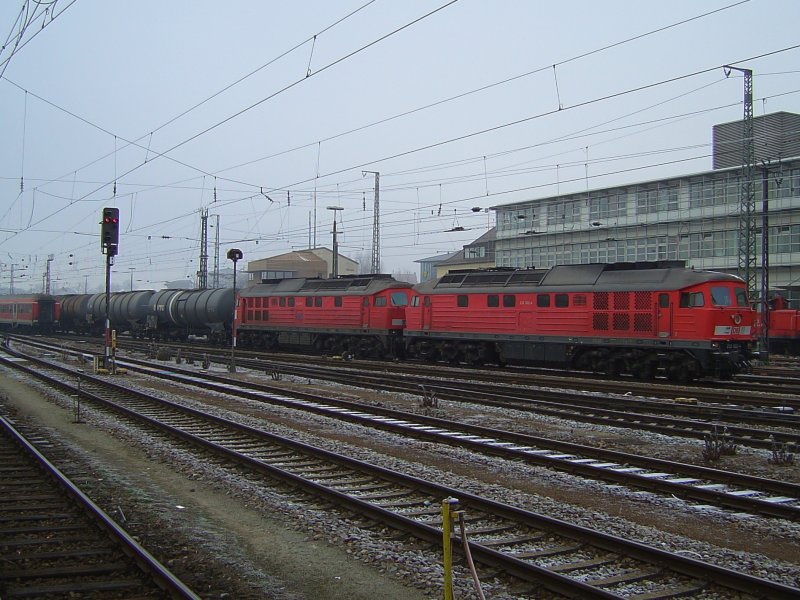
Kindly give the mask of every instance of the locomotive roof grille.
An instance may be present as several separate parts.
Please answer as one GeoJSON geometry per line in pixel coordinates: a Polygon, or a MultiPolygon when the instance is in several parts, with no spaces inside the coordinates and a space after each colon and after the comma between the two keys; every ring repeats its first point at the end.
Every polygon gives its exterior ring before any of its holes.
{"type": "Polygon", "coordinates": [[[739,280],[731,275],[686,269],[684,261],[650,261],[652,262],[600,263],[555,266],[547,270],[528,269],[505,272],[494,270],[452,271],[438,280],[422,284],[416,288],[420,293],[461,289],[477,291],[501,287],[511,291],[523,291],[527,288],[549,289],[555,291],[559,288],[568,288],[575,291],[606,290],[618,290],[635,286],[639,289],[655,289],[660,286],[679,287],[695,284],[703,280],[739,280]]]}

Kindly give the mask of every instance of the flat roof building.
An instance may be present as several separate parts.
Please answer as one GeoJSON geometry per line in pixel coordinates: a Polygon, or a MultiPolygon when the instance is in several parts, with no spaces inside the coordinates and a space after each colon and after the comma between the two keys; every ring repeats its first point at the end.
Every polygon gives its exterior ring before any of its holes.
{"type": "MultiPolygon", "coordinates": [[[[737,273],[739,252],[738,237],[740,208],[741,146],[741,122],[714,126],[714,165],[720,168],[693,174],[542,198],[492,207],[496,214],[495,263],[499,267],[545,268],[557,265],[632,261],[685,260],[688,266],[731,273],[737,273]]],[[[756,248],[760,258],[762,244],[761,210],[765,187],[768,193],[769,270],[770,290],[779,291],[789,299],[800,300],[800,136],[800,116],[792,113],[776,113],[754,119],[757,164],[754,186],[757,211],[756,248]],[[769,161],[768,172],[763,176],[762,161],[769,161]]],[[[760,276],[761,258],[757,260],[757,281],[760,276]]]]}

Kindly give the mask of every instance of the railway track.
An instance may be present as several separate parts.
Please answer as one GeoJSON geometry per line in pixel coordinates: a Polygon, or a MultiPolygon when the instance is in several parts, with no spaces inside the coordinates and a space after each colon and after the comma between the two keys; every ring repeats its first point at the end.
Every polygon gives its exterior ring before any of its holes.
{"type": "Polygon", "coordinates": [[[8,419],[0,416],[0,557],[0,595],[3,599],[20,598],[134,598],[143,600],[166,598],[199,600],[197,596],[148,553],[55,467],[8,419]]]}
{"type": "Polygon", "coordinates": [[[152,366],[149,362],[128,358],[119,364],[158,378],[168,379],[178,383],[316,414],[427,441],[462,447],[472,451],[536,465],[582,477],[704,504],[747,513],[800,521],[800,485],[622,452],[591,447],[568,442],[470,424],[306,393],[288,391],[282,388],[244,381],[232,381],[230,377],[185,370],[169,366],[152,366]]]}
{"type": "MultiPolygon", "coordinates": [[[[443,372],[449,376],[492,384],[564,389],[652,398],[673,403],[676,397],[690,397],[696,400],[700,410],[717,410],[734,407],[745,408],[750,411],[761,408],[772,409],[776,406],[785,406],[800,414],[800,382],[774,377],[749,377],[733,382],[698,383],[690,386],[678,386],[660,381],[644,382],[629,378],[615,380],[583,373],[556,373],[553,369],[510,368],[480,369],[454,365],[358,360],[358,369],[382,374],[390,373],[398,375],[440,378],[443,372]],[[743,387],[742,381],[749,383],[743,387]]],[[[237,350],[237,364],[243,364],[247,361],[262,362],[263,366],[324,368],[334,363],[345,366],[348,362],[319,356],[246,351],[237,350]]],[[[225,363],[230,362],[230,351],[216,346],[198,348],[187,344],[158,344],[125,339],[119,341],[121,348],[150,353],[155,347],[165,347],[198,361],[206,357],[225,363]]]]}
{"type": "MultiPolygon", "coordinates": [[[[114,411],[124,419],[192,447],[203,455],[223,456],[227,464],[279,481],[316,498],[321,498],[368,522],[384,524],[437,546],[442,537],[440,507],[443,500],[455,498],[467,516],[468,544],[473,557],[479,564],[572,598],[660,598],[685,597],[746,598],[750,597],[795,598],[800,593],[798,589],[561,521],[492,500],[410,476],[275,435],[181,405],[117,386],[100,378],[83,375],[80,389],[69,384],[61,369],[48,376],[42,372],[52,366],[37,364],[37,376],[71,394],[79,394],[95,406],[114,411]]],[[[19,362],[9,364],[23,369],[19,362]]]]}
{"type": "MultiPolygon", "coordinates": [[[[239,358],[237,363],[239,367],[330,381],[372,389],[381,389],[412,394],[435,394],[439,399],[509,409],[613,427],[624,427],[668,435],[712,441],[722,439],[726,443],[780,452],[800,445],[800,416],[782,411],[745,409],[735,405],[703,404],[693,398],[665,399],[627,395],[606,395],[572,387],[561,389],[550,380],[547,387],[529,387],[530,383],[510,386],[508,381],[494,383],[481,372],[477,375],[466,371],[448,371],[448,375],[463,375],[468,380],[455,382],[442,378],[439,370],[433,377],[428,369],[405,366],[389,371],[385,363],[353,363],[305,358],[310,364],[298,364],[253,358],[239,358]]],[[[231,355],[218,350],[201,354],[190,351],[180,351],[186,360],[228,362],[231,355]]],[[[135,344],[131,347],[146,351],[151,348],[144,344],[135,344]]],[[[20,338],[26,344],[38,344],[28,339],[20,338]]],[[[773,402],[788,402],[781,398],[773,398],[773,402]]],[[[53,352],[55,347],[39,344],[53,352]]]]}

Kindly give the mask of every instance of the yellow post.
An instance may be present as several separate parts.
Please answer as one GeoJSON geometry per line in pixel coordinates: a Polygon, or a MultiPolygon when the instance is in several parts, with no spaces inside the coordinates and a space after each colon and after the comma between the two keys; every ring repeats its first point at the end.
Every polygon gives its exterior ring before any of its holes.
{"type": "Polygon", "coordinates": [[[457,498],[448,497],[442,501],[442,518],[444,566],[444,600],[454,600],[452,564],[452,543],[451,545],[453,526],[453,511],[457,508],[458,502],[457,498]]]}

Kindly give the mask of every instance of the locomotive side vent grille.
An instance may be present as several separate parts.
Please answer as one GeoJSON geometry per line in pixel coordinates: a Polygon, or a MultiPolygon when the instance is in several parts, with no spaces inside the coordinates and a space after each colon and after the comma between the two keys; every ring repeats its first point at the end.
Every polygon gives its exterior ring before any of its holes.
{"type": "Polygon", "coordinates": [[[595,310],[608,310],[609,306],[609,296],[608,292],[595,292],[593,295],[593,306],[595,310]]]}
{"type": "Polygon", "coordinates": [[[627,292],[614,292],[613,297],[614,310],[626,310],[630,308],[630,294],[627,292]]]}
{"type": "Polygon", "coordinates": [[[636,291],[635,294],[635,310],[648,310],[650,307],[652,302],[651,297],[652,296],[651,292],[645,291],[636,291]]]}
{"type": "Polygon", "coordinates": [[[594,330],[603,331],[607,331],[609,327],[609,317],[608,313],[593,313],[593,326],[594,330]]]}
{"type": "Polygon", "coordinates": [[[587,299],[585,295],[581,294],[576,294],[573,299],[573,305],[575,306],[579,306],[583,307],[587,306],[587,299]]]}
{"type": "Polygon", "coordinates": [[[652,315],[648,313],[639,313],[634,315],[634,332],[653,332],[653,322],[652,315]]]}
{"type": "Polygon", "coordinates": [[[630,327],[630,319],[628,314],[624,313],[613,313],[613,329],[616,331],[627,331],[630,327]]]}

